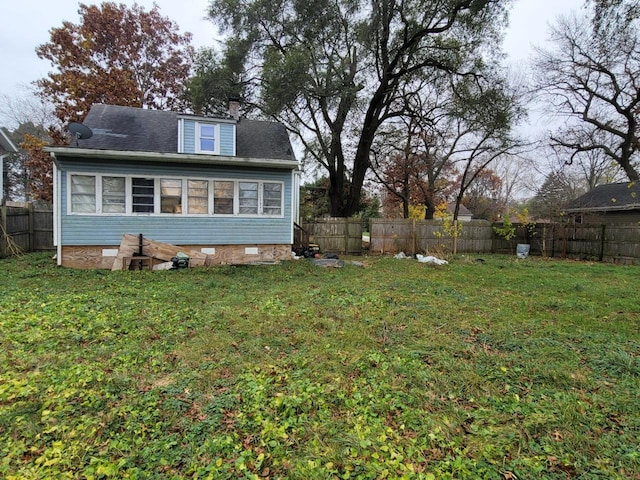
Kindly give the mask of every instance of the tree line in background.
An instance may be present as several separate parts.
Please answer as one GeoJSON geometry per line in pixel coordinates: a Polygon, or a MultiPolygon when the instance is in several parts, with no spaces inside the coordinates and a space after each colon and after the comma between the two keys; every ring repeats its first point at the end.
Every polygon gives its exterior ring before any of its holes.
{"type": "Polygon", "coordinates": [[[44,144],[69,142],[64,126],[84,119],[93,102],[218,115],[226,114],[228,98],[240,98],[244,116],[283,121],[302,152],[302,162],[310,181],[302,191],[303,215],[361,216],[367,218],[382,207],[384,215],[433,218],[439,204],[451,202],[455,219],[462,204],[480,218],[495,219],[511,209],[523,184],[534,193],[528,205],[533,216],[554,219],[567,201],[601,183],[638,179],[640,139],[640,7],[633,0],[586,0],[584,9],[554,21],[550,35],[550,48],[536,50],[528,77],[505,70],[499,46],[508,18],[509,0],[320,0],[314,3],[285,0],[210,0],[209,17],[226,36],[221,45],[194,51],[189,33],[181,34],[177,25],[161,15],[156,5],[150,11],[105,1],[98,6],[79,4],[80,23],[66,22],[50,31],[50,41],[36,48],[37,56],[50,62],[55,71],[33,83],[40,102],[5,99],[5,113],[17,126],[10,134],[24,152],[9,159],[5,196],[51,200],[51,159],[41,151],[44,144]],[[532,105],[542,107],[552,129],[536,139],[518,129],[532,105]]]}

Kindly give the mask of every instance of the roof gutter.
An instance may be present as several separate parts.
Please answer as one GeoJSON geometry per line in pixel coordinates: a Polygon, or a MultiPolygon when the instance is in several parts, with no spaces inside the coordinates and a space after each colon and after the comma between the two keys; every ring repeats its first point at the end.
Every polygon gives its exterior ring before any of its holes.
{"type": "Polygon", "coordinates": [[[299,170],[299,163],[295,160],[254,158],[223,156],[216,156],[196,154],[170,153],[108,150],[87,149],[72,147],[45,147],[44,151],[51,153],[55,161],[59,157],[73,157],[85,159],[96,159],[125,160],[147,162],[194,164],[217,166],[234,166],[274,168],[293,170],[299,170]]]}
{"type": "Polygon", "coordinates": [[[596,212],[624,211],[640,209],[640,202],[635,204],[629,204],[617,206],[593,207],[569,208],[564,210],[567,213],[573,213],[596,212]]]}

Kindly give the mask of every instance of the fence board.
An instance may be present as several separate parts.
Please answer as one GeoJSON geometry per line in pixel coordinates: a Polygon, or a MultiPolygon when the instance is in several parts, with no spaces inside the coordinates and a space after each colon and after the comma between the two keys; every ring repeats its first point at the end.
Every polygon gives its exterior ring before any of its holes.
{"type": "Polygon", "coordinates": [[[33,210],[33,250],[38,251],[45,251],[54,250],[55,248],[53,244],[53,210],[33,210]]]}

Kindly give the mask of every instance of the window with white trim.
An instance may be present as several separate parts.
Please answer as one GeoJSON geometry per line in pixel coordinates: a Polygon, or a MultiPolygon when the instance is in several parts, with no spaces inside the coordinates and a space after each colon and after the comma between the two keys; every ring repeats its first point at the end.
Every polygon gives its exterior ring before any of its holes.
{"type": "Polygon", "coordinates": [[[239,182],[239,214],[244,215],[257,215],[259,206],[258,189],[259,185],[258,182],[239,182]]]}
{"type": "Polygon", "coordinates": [[[187,213],[192,214],[208,214],[208,209],[209,185],[209,181],[205,180],[187,180],[187,201],[188,209],[187,213]]]}
{"type": "Polygon", "coordinates": [[[182,213],[182,179],[168,179],[162,178],[160,181],[160,213],[182,213]]]}
{"type": "Polygon", "coordinates": [[[144,178],[134,177],[131,179],[132,191],[132,213],[154,213],[155,183],[154,178],[144,178]]]}
{"type": "Polygon", "coordinates": [[[274,182],[263,182],[262,209],[262,213],[265,215],[282,215],[282,184],[274,182]]]}
{"type": "Polygon", "coordinates": [[[283,197],[284,183],[255,180],[214,179],[116,176],[96,174],[70,173],[68,177],[68,210],[70,214],[134,215],[139,214],[236,216],[259,217],[264,216],[279,217],[283,216],[283,197]]]}
{"type": "Polygon", "coordinates": [[[216,140],[217,135],[216,134],[217,126],[213,124],[198,123],[196,127],[196,151],[200,153],[217,153],[219,149],[216,140]]]}
{"type": "Polygon", "coordinates": [[[71,208],[71,212],[76,213],[96,213],[96,177],[87,175],[72,175],[70,184],[71,208]]]}
{"type": "Polygon", "coordinates": [[[232,215],[234,212],[234,182],[230,181],[214,181],[213,200],[213,214],[219,214],[232,215]]]}
{"type": "Polygon", "coordinates": [[[126,181],[125,177],[101,176],[102,184],[102,213],[126,213],[126,181]]]}

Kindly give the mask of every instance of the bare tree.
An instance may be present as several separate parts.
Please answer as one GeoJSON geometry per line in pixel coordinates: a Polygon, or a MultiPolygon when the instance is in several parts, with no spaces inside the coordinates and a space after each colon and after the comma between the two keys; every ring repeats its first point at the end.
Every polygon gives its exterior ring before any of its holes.
{"type": "Polygon", "coordinates": [[[406,92],[403,98],[405,115],[388,124],[387,128],[383,128],[372,150],[372,172],[378,183],[382,185],[387,193],[387,202],[394,203],[394,199],[402,203],[404,219],[409,217],[409,205],[425,205],[425,219],[432,219],[435,212],[436,205],[442,198],[442,193],[450,181],[452,171],[449,159],[441,155],[446,148],[442,131],[447,129],[448,119],[446,108],[451,103],[451,97],[444,93],[448,86],[446,82],[438,82],[432,79],[423,80],[415,84],[412,92],[406,92]]]}
{"type": "MultiPolygon", "coordinates": [[[[32,145],[35,140],[43,144],[48,143],[50,139],[48,133],[50,129],[60,128],[61,124],[54,114],[54,106],[39,98],[33,86],[23,88],[23,93],[15,96],[0,95],[0,116],[3,124],[9,127],[10,138],[19,149],[17,153],[11,154],[5,163],[6,171],[5,193],[7,198],[13,200],[29,200],[33,199],[34,190],[32,189],[33,171],[31,167],[34,160],[28,150],[24,148],[26,142],[32,145]]],[[[42,152],[41,157],[51,164],[50,157],[42,152]]]]}
{"type": "Polygon", "coordinates": [[[605,156],[619,165],[631,181],[640,179],[638,171],[640,144],[639,138],[640,102],[640,41],[637,24],[632,21],[620,29],[610,28],[596,32],[586,18],[580,18],[576,14],[559,19],[551,31],[551,39],[554,49],[537,49],[534,64],[536,75],[536,87],[546,98],[552,111],[566,121],[551,137],[551,143],[557,148],[566,149],[570,154],[567,163],[571,163],[585,153],[593,152],[598,157],[605,156]]]}

